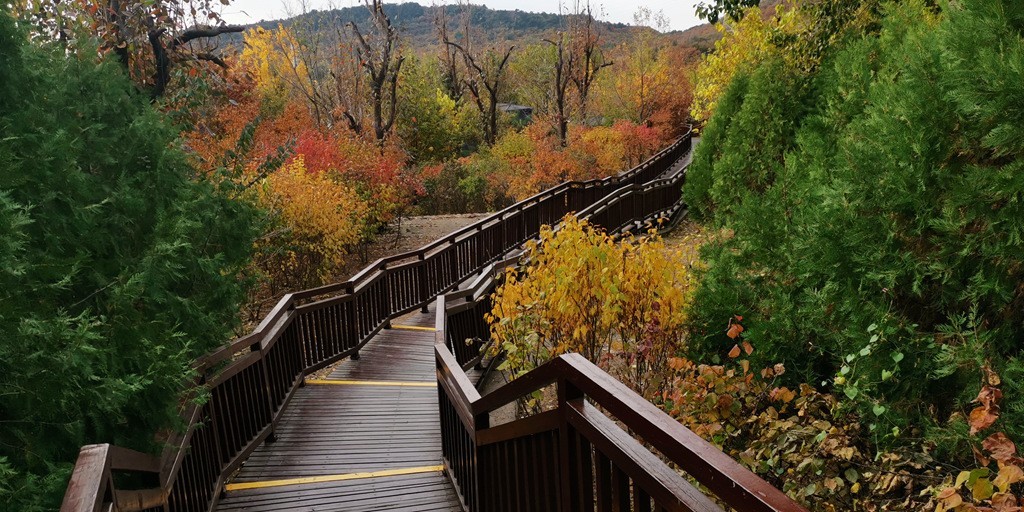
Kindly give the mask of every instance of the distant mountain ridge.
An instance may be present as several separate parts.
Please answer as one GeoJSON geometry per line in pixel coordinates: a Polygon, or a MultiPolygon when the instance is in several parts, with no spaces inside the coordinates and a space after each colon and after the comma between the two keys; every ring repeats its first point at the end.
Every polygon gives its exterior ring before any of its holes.
{"type": "MultiPolygon", "coordinates": [[[[492,42],[505,41],[537,41],[560,29],[564,29],[568,15],[492,9],[482,5],[472,5],[472,24],[490,37],[492,42]]],[[[438,42],[433,20],[435,12],[441,7],[423,5],[413,2],[397,4],[384,4],[385,10],[410,47],[420,49],[434,47],[438,42]]],[[[280,24],[286,26],[301,24],[317,30],[334,30],[352,21],[361,26],[368,26],[370,22],[368,10],[363,5],[322,11],[314,10],[288,19],[261,21],[253,25],[268,29],[275,28],[280,24]]],[[[702,51],[710,49],[719,36],[713,26],[705,24],[690,29],[665,33],[674,44],[693,46],[702,51]]],[[[627,40],[638,32],[653,29],[614,22],[598,21],[604,43],[609,46],[614,46],[627,40]]],[[[459,14],[457,8],[449,5],[448,10],[450,18],[454,18],[459,14]]]]}
{"type": "MultiPolygon", "coordinates": [[[[569,15],[493,9],[483,5],[472,5],[472,23],[490,38],[491,43],[506,41],[518,43],[535,43],[566,26],[569,15]]],[[[412,48],[414,53],[426,52],[436,47],[438,43],[433,14],[441,7],[420,5],[414,1],[399,4],[389,3],[384,4],[385,10],[404,38],[407,47],[412,48]]],[[[315,10],[286,19],[261,21],[253,25],[267,29],[274,29],[280,24],[285,26],[302,25],[320,31],[332,31],[340,29],[351,21],[362,27],[370,26],[369,12],[363,5],[322,11],[315,10]]],[[[662,33],[671,45],[692,46],[702,53],[710,51],[721,36],[713,25],[705,23],[685,30],[662,33]]],[[[597,20],[605,47],[611,47],[623,43],[639,32],[653,30],[652,28],[597,20]]],[[[771,16],[779,4],[798,0],[763,0],[760,7],[764,16],[771,16]]],[[[455,18],[459,15],[458,7],[448,6],[449,15],[456,24],[455,18]]],[[[228,40],[235,44],[241,43],[241,36],[228,36],[228,40]]]]}

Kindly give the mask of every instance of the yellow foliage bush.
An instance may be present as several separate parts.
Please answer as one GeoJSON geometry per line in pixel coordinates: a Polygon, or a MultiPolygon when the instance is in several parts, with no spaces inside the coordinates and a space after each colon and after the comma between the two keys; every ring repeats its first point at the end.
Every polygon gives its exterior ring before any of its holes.
{"type": "Polygon", "coordinates": [[[698,66],[691,114],[694,119],[705,120],[709,118],[714,110],[718,100],[737,73],[762,60],[773,50],[770,41],[772,23],[763,19],[759,8],[754,7],[747,10],[744,16],[738,23],[730,24],[719,23],[716,27],[723,37],[716,42],[714,51],[706,56],[698,66]]]}
{"type": "MultiPolygon", "coordinates": [[[[338,182],[327,173],[308,173],[301,154],[269,176],[259,189],[259,202],[276,215],[280,229],[274,232],[285,243],[270,243],[274,247],[285,247],[283,253],[275,255],[276,264],[272,265],[309,279],[315,278],[326,279],[342,266],[349,249],[359,241],[361,229],[369,208],[354,190],[338,182]]],[[[310,283],[295,283],[303,286],[310,283]]]]}
{"type": "Polygon", "coordinates": [[[542,230],[539,241],[529,242],[525,267],[507,270],[504,282],[495,293],[493,310],[488,317],[497,349],[505,352],[504,368],[516,377],[561,354],[576,352],[605,368],[646,396],[659,396],[664,384],[655,376],[664,375],[668,359],[681,349],[685,340],[684,329],[691,279],[680,250],[669,248],[655,235],[618,241],[586,222],[567,215],[558,231],[548,227],[542,230]]]}
{"type": "Polygon", "coordinates": [[[309,82],[309,74],[304,60],[300,58],[302,52],[301,43],[294,32],[279,25],[276,31],[258,28],[244,32],[244,49],[241,54],[241,64],[253,73],[261,95],[265,98],[275,98],[284,103],[293,88],[309,82]]]}

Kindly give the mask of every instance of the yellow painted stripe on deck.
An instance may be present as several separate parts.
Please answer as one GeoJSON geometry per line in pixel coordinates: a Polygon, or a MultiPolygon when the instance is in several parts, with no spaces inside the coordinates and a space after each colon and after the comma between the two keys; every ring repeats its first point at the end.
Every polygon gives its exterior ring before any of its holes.
{"type": "Polygon", "coordinates": [[[418,331],[434,332],[437,330],[432,327],[427,327],[404,325],[400,325],[392,324],[391,329],[407,330],[418,331]]]}
{"type": "Polygon", "coordinates": [[[308,484],[372,478],[405,475],[443,471],[443,465],[437,465],[369,472],[364,472],[306,477],[276,480],[225,484],[225,491],[235,491],[308,484]]]}
{"type": "Polygon", "coordinates": [[[417,387],[437,387],[437,382],[431,382],[394,381],[371,381],[349,380],[335,380],[311,379],[306,381],[307,384],[320,385],[354,385],[377,386],[417,387]]]}

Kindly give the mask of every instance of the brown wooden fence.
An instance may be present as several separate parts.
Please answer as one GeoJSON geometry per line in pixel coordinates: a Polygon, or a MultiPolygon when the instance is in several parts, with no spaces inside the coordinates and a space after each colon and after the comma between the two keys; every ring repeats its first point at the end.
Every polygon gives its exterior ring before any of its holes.
{"type": "Polygon", "coordinates": [[[593,214],[607,216],[606,222],[622,221],[637,211],[636,197],[644,193],[645,185],[664,173],[692,147],[689,134],[634,169],[610,178],[580,182],[567,182],[518,203],[414,251],[379,259],[345,282],[285,295],[252,333],[198,359],[195,366],[200,376],[198,384],[209,391],[209,399],[199,405],[190,401],[183,411],[185,430],[168,438],[168,447],[155,465],[140,466],[119,463],[125,450],[107,445],[83,446],[60,510],[70,512],[149,510],[203,512],[214,509],[224,483],[260,443],[274,439],[274,430],[289,402],[307,374],[348,356],[358,357],[360,348],[393,318],[426,305],[435,298],[537,235],[542,225],[555,223],[568,212],[578,212],[600,202],[607,207],[593,214]],[[158,475],[158,487],[127,493],[114,486],[116,473],[148,473],[158,475]],[[601,200],[614,192],[634,199],[601,200]],[[98,450],[107,454],[100,464],[98,450]]]}
{"type": "Polygon", "coordinates": [[[436,344],[443,449],[446,469],[468,511],[661,511],[721,511],[721,507],[636,439],[642,440],[733,509],[743,511],[805,511],[798,504],[578,354],[566,354],[481,397],[443,341],[436,344]],[[492,427],[488,413],[552,384],[557,388],[557,402],[551,410],[492,427]]]}
{"type": "MultiPolygon", "coordinates": [[[[482,315],[491,309],[491,294],[504,267],[515,264],[516,257],[493,264],[466,289],[438,297],[435,348],[445,470],[456,487],[465,508],[470,512],[533,511],[721,511],[721,507],[662,459],[666,459],[728,506],[741,511],[804,512],[804,508],[578,354],[563,355],[482,397],[463,370],[477,363],[490,330],[482,315]],[[557,403],[547,411],[492,427],[489,414],[552,384],[556,386],[557,403]],[[645,446],[654,447],[660,457],[645,446]]],[[[637,226],[638,221],[681,215],[681,174],[652,182],[629,185],[578,214],[611,231],[621,231],[637,226]]]]}

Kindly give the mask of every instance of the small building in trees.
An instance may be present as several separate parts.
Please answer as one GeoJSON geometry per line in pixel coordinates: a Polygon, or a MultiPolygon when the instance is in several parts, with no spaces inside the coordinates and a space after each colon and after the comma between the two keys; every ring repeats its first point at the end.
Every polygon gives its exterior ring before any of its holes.
{"type": "Polygon", "coordinates": [[[532,118],[533,108],[528,106],[505,103],[498,103],[497,108],[498,110],[514,117],[514,123],[524,126],[530,124],[532,118]]]}

